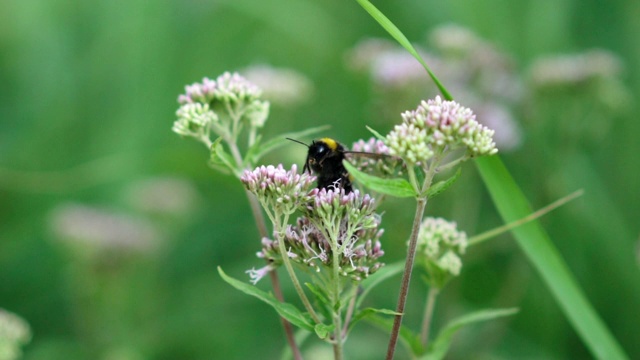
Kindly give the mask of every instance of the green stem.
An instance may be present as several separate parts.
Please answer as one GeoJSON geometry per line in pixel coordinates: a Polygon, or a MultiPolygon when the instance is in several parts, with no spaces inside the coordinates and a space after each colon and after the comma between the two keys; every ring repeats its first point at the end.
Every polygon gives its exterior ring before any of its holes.
{"type": "Polygon", "coordinates": [[[441,172],[449,169],[456,166],[470,158],[467,154],[455,160],[443,165],[438,167],[436,171],[441,172]]]}
{"type": "Polygon", "coordinates": [[[429,337],[430,327],[436,300],[437,296],[439,293],[439,289],[435,287],[431,286],[429,290],[425,307],[421,331],[421,342],[426,350],[429,337]]]}
{"type": "Polygon", "coordinates": [[[236,170],[237,170],[236,174],[241,174],[242,170],[246,169],[245,168],[244,162],[242,156],[238,147],[235,143],[228,140],[227,141],[228,145],[233,158],[236,163],[236,170]]]}
{"type": "Polygon", "coordinates": [[[410,183],[413,187],[416,193],[420,193],[420,188],[415,172],[414,166],[412,165],[407,165],[407,172],[409,179],[410,183]]]}
{"type": "Polygon", "coordinates": [[[213,143],[209,137],[207,136],[203,136],[198,138],[201,142],[203,142],[208,149],[211,150],[211,145],[212,147],[213,143]]]}
{"type": "Polygon", "coordinates": [[[343,357],[343,352],[342,319],[341,315],[342,310],[342,306],[340,303],[341,283],[340,276],[340,248],[338,245],[338,231],[331,231],[330,237],[331,245],[331,249],[333,253],[332,267],[333,269],[333,301],[334,303],[332,307],[333,311],[333,324],[335,328],[334,333],[334,341],[333,345],[334,353],[334,360],[341,360],[343,357]]]}
{"type": "Polygon", "coordinates": [[[386,359],[389,360],[393,359],[403,317],[406,303],[415,256],[418,235],[422,219],[428,200],[426,197],[421,197],[417,199],[417,204],[407,254],[405,265],[396,311],[399,315],[395,315],[390,341],[388,346],[386,359]]]}
{"type": "Polygon", "coordinates": [[[287,213],[284,217],[282,224],[277,224],[278,228],[277,227],[276,231],[278,238],[278,245],[284,265],[291,279],[295,289],[299,296],[305,308],[309,313],[316,324],[320,324],[321,320],[314,310],[309,300],[304,292],[300,283],[295,273],[288,255],[288,251],[286,249],[284,241],[284,231],[283,227],[288,223],[288,219],[289,215],[287,213]]]}
{"type": "Polygon", "coordinates": [[[343,360],[343,338],[342,334],[341,315],[339,311],[335,311],[333,317],[333,321],[335,326],[334,335],[333,347],[334,355],[334,360],[343,360]]]}

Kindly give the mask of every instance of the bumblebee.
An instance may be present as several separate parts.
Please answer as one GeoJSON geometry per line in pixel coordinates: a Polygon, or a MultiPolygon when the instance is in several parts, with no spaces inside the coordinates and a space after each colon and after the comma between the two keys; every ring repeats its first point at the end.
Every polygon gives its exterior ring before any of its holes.
{"type": "Polygon", "coordinates": [[[311,145],[307,145],[299,141],[292,139],[289,140],[302,144],[308,147],[308,152],[303,171],[313,172],[317,178],[317,188],[340,188],[344,189],[345,193],[349,193],[353,190],[350,176],[343,164],[345,158],[346,148],[338,142],[330,138],[320,138],[322,139],[312,141],[311,145]]]}

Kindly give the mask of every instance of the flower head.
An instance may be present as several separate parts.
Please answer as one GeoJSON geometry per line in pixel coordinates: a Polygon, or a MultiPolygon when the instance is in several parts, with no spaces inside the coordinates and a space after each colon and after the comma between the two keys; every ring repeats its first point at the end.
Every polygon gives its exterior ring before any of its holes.
{"type": "Polygon", "coordinates": [[[263,205],[268,208],[276,208],[288,213],[292,213],[300,206],[308,201],[310,196],[316,191],[312,190],[315,177],[307,173],[298,174],[296,164],[292,165],[291,169],[286,171],[281,164],[276,167],[272,165],[258,167],[252,171],[246,170],[241,177],[241,181],[250,192],[254,193],[263,205]]]}
{"type": "Polygon", "coordinates": [[[336,262],[339,268],[339,276],[347,277],[355,281],[360,281],[376,271],[384,265],[377,260],[384,254],[379,240],[383,233],[379,226],[381,217],[374,213],[374,200],[368,195],[362,195],[357,190],[347,193],[342,189],[331,190],[323,189],[314,189],[306,204],[305,216],[298,218],[296,225],[288,225],[282,233],[274,233],[275,240],[262,238],[262,250],[256,255],[269,261],[267,267],[257,270],[253,269],[248,272],[255,283],[267,273],[283,263],[283,256],[306,269],[312,268],[315,274],[325,271],[332,275],[336,262]],[[283,241],[286,254],[282,255],[280,240],[283,241]]]}
{"type": "Polygon", "coordinates": [[[482,126],[475,120],[475,116],[471,110],[453,101],[443,101],[438,95],[435,99],[422,102],[415,110],[407,111],[402,114],[403,121],[401,125],[397,125],[387,136],[386,141],[392,155],[399,156],[412,165],[424,164],[436,154],[442,154],[446,151],[450,151],[460,148],[466,148],[468,156],[492,155],[498,151],[492,138],[494,131],[482,126]]]}
{"type": "Polygon", "coordinates": [[[328,229],[334,228],[345,223],[352,228],[366,229],[375,226],[375,200],[367,194],[362,195],[358,190],[346,193],[344,189],[330,189],[322,188],[313,199],[313,203],[307,207],[307,212],[309,217],[323,228],[328,229]]]}
{"type": "Polygon", "coordinates": [[[210,104],[215,101],[221,101],[228,100],[236,102],[242,101],[251,102],[259,98],[261,94],[261,89],[237,73],[232,73],[226,72],[214,80],[204,77],[201,83],[195,83],[185,87],[185,94],[178,96],[178,102],[181,104],[199,103],[210,104]]]}
{"type": "Polygon", "coordinates": [[[460,256],[465,253],[466,248],[468,244],[466,233],[458,230],[455,222],[450,222],[440,218],[427,217],[423,221],[418,236],[417,250],[418,258],[425,266],[429,275],[429,279],[434,282],[434,285],[440,287],[452,276],[458,276],[462,266],[460,256]]]}
{"type": "Polygon", "coordinates": [[[390,156],[388,147],[383,141],[372,137],[366,141],[362,140],[355,142],[351,148],[353,152],[365,154],[350,158],[350,162],[359,170],[370,174],[389,175],[395,174],[399,164],[399,159],[395,157],[390,156]]]}
{"type": "MultiPolygon", "coordinates": [[[[288,226],[284,236],[284,240],[288,258],[293,262],[307,269],[312,269],[314,273],[331,272],[334,261],[339,263],[339,275],[359,282],[385,265],[378,260],[384,253],[379,240],[384,231],[378,228],[380,218],[377,218],[374,226],[367,229],[361,229],[349,234],[342,232],[338,242],[340,246],[333,251],[331,241],[322,230],[307,217],[300,217],[294,226],[288,226]]],[[[269,265],[259,270],[250,270],[250,276],[256,281],[263,277],[266,273],[282,263],[282,255],[279,250],[277,240],[264,238],[262,242],[263,249],[256,255],[269,261],[269,265]]]]}
{"type": "Polygon", "coordinates": [[[192,136],[209,146],[213,143],[210,137],[212,132],[227,142],[237,142],[241,130],[246,127],[250,130],[249,143],[253,144],[257,135],[256,131],[264,125],[269,113],[269,102],[259,100],[263,90],[237,73],[226,72],[214,80],[205,77],[202,82],[189,85],[185,87],[185,93],[178,97],[178,102],[182,105],[177,112],[178,120],[174,122],[173,131],[181,135],[192,136]]]}

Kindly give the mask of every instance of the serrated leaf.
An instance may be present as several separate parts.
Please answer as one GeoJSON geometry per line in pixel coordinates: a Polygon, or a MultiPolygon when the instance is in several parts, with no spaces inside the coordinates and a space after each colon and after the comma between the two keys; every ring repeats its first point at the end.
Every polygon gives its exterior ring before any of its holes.
{"type": "Polygon", "coordinates": [[[452,321],[442,329],[436,338],[428,347],[427,352],[424,356],[419,359],[424,360],[438,360],[444,358],[451,344],[454,335],[464,326],[475,323],[512,315],[520,311],[516,308],[510,308],[506,309],[495,309],[483,310],[471,313],[458,318],[452,321]]]}
{"type": "Polygon", "coordinates": [[[323,340],[327,338],[334,330],[335,329],[335,325],[328,325],[324,324],[320,323],[322,324],[317,324],[314,328],[316,334],[319,338],[323,340]]]}
{"type": "Polygon", "coordinates": [[[378,139],[382,141],[385,141],[386,137],[382,135],[378,132],[372,128],[368,126],[365,127],[378,139]]]}
{"type": "Polygon", "coordinates": [[[360,307],[362,303],[371,290],[383,281],[401,273],[404,269],[404,262],[398,262],[391,264],[387,264],[383,267],[379,269],[376,273],[370,276],[361,282],[362,293],[358,297],[356,304],[356,309],[360,307]]]}
{"type": "Polygon", "coordinates": [[[390,179],[382,178],[367,174],[358,170],[352,165],[346,161],[342,161],[345,167],[352,176],[366,187],[379,193],[396,197],[415,197],[416,193],[410,183],[405,178],[394,178],[390,179]]]}
{"type": "Polygon", "coordinates": [[[459,168],[453,176],[446,180],[440,181],[431,186],[427,191],[427,198],[431,198],[440,194],[446,190],[456,182],[459,178],[461,174],[461,168],[459,168]]]}
{"type": "Polygon", "coordinates": [[[314,331],[314,325],[311,320],[292,304],[280,302],[271,294],[263,291],[253,285],[248,284],[233,278],[225,274],[221,267],[218,267],[218,271],[223,280],[235,288],[246,294],[253,296],[273,307],[278,313],[282,317],[294,325],[309,331],[314,331]]]}
{"type": "Polygon", "coordinates": [[[330,127],[325,125],[325,126],[316,127],[296,132],[292,132],[279,135],[263,143],[255,152],[252,159],[250,159],[252,163],[255,163],[267,153],[285,145],[290,144],[287,138],[301,138],[327,130],[330,127]]]}

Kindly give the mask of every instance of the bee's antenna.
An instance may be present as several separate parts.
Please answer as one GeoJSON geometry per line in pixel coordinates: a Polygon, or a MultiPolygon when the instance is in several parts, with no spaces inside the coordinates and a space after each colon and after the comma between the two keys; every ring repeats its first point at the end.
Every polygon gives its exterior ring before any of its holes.
{"type": "Polygon", "coordinates": [[[286,139],[292,141],[303,145],[307,147],[308,147],[310,146],[300,141],[290,138],[287,137],[286,139]]]}

